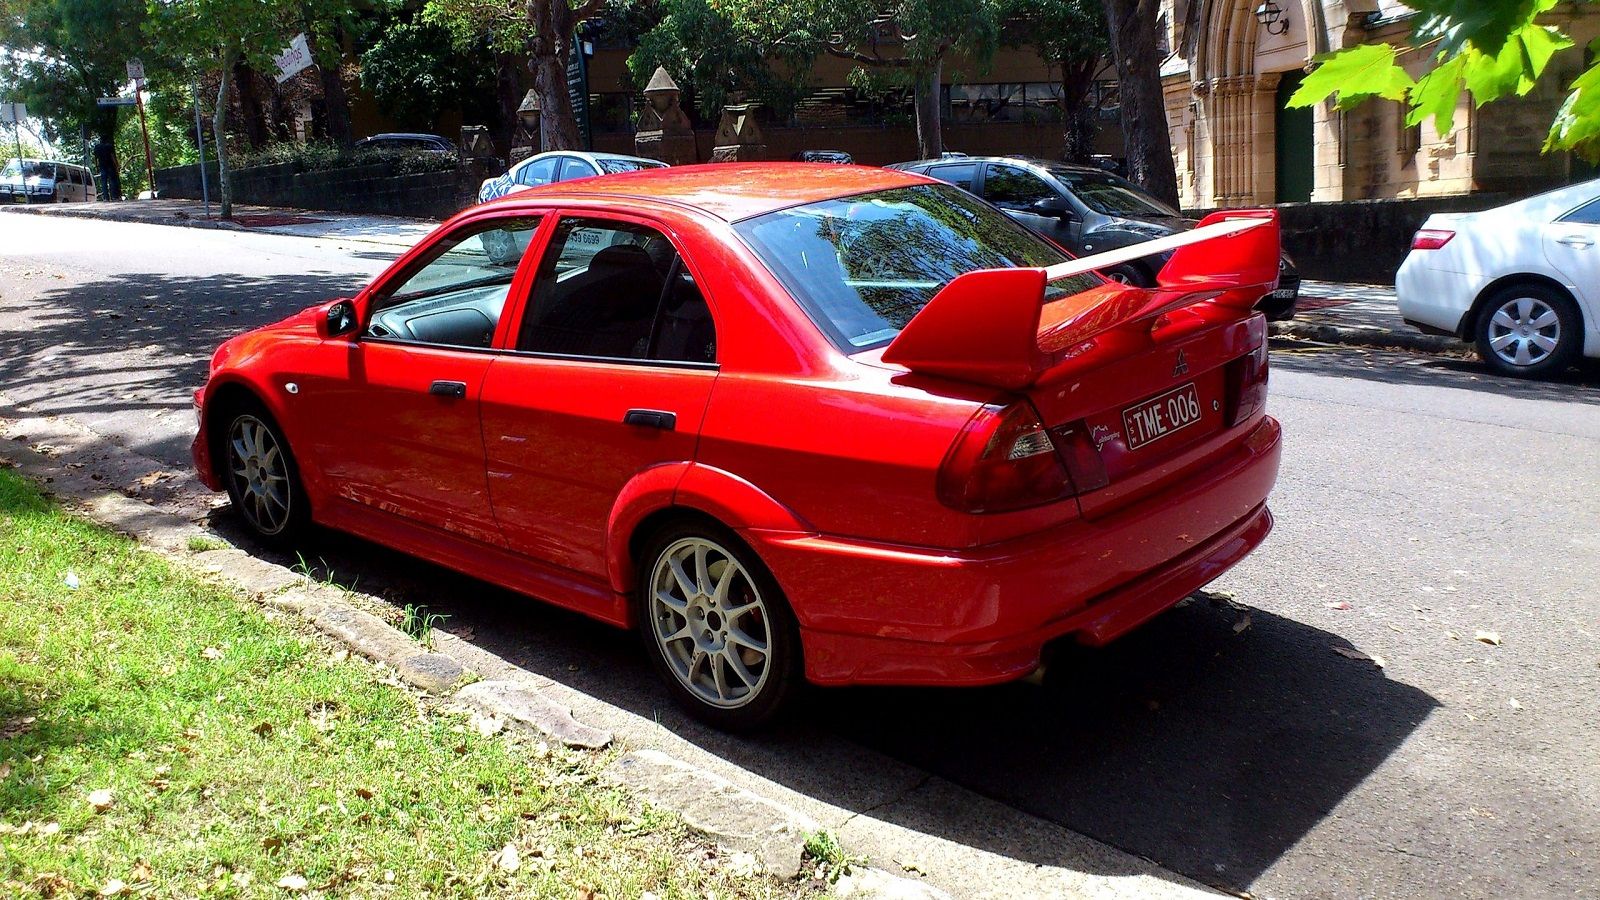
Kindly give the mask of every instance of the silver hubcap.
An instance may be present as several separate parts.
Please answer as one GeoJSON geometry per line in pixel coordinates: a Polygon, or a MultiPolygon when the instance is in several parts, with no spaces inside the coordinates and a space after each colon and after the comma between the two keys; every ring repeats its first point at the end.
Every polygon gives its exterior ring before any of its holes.
{"type": "Polygon", "coordinates": [[[652,635],[676,678],[700,700],[716,707],[733,708],[747,704],[757,696],[769,677],[770,620],[761,595],[749,573],[720,545],[704,538],[686,538],[669,545],[658,558],[651,576],[650,614],[652,635]]]}
{"type": "Polygon", "coordinates": [[[235,420],[229,432],[229,467],[233,483],[241,502],[241,512],[257,530],[265,534],[275,534],[285,526],[288,520],[290,493],[286,463],[277,439],[265,423],[253,416],[245,415],[235,420]]]}
{"type": "Polygon", "coordinates": [[[1529,366],[1542,362],[1554,352],[1561,340],[1561,325],[1558,313],[1544,301],[1528,296],[1509,301],[1497,309],[1492,316],[1488,328],[1488,341],[1491,349],[1500,360],[1515,366],[1529,366]]]}

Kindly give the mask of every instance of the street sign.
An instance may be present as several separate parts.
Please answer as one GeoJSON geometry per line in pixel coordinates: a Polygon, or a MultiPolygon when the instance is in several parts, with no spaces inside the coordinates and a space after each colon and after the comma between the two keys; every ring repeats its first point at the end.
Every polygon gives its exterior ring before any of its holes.
{"type": "Polygon", "coordinates": [[[145,72],[141,58],[132,58],[127,61],[126,66],[126,70],[128,78],[137,82],[145,79],[145,72]]]}
{"type": "Polygon", "coordinates": [[[583,149],[592,150],[592,136],[589,103],[588,77],[586,51],[592,52],[592,44],[581,39],[581,26],[576,30],[573,51],[570,55],[566,73],[566,86],[583,149]]]}
{"type": "Polygon", "coordinates": [[[0,124],[17,124],[27,120],[28,112],[24,103],[7,101],[0,103],[0,124]]]}
{"type": "Polygon", "coordinates": [[[294,38],[288,48],[274,56],[274,61],[279,71],[276,81],[282,83],[312,65],[312,59],[308,49],[306,35],[302,32],[294,38]]]}
{"type": "Polygon", "coordinates": [[[97,107],[109,107],[134,106],[138,102],[136,98],[132,97],[104,97],[96,99],[97,107]]]}

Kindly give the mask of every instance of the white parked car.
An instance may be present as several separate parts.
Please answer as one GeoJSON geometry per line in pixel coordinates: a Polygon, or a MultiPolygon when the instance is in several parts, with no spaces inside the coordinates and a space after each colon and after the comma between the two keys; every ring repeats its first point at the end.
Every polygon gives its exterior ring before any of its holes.
{"type": "Polygon", "coordinates": [[[1583,356],[1600,358],[1600,179],[1556,190],[1477,214],[1433,214],[1419,231],[1395,281],[1400,311],[1406,322],[1428,333],[1454,335],[1476,344],[1480,356],[1494,369],[1508,375],[1535,377],[1558,374],[1583,356]]]}
{"type": "Polygon", "coordinates": [[[666,163],[657,160],[614,154],[577,151],[552,151],[532,156],[516,164],[507,173],[485,180],[481,185],[478,197],[480,203],[522,190],[556,182],[643,169],[666,167],[666,163]]]}
{"type": "Polygon", "coordinates": [[[90,170],[80,165],[50,160],[20,159],[13,157],[6,161],[0,172],[0,202],[84,202],[97,200],[95,183],[90,170]]]}

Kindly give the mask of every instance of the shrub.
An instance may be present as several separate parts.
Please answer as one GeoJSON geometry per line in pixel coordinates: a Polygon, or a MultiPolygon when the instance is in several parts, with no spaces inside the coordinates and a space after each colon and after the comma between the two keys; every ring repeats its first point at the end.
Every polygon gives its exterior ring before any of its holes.
{"type": "Polygon", "coordinates": [[[376,164],[385,165],[395,174],[400,175],[452,170],[459,166],[459,159],[454,156],[411,149],[385,149],[369,148],[358,151],[346,151],[334,144],[323,142],[300,143],[296,142],[279,142],[241,155],[235,166],[240,168],[291,163],[298,172],[321,171],[376,164]]]}

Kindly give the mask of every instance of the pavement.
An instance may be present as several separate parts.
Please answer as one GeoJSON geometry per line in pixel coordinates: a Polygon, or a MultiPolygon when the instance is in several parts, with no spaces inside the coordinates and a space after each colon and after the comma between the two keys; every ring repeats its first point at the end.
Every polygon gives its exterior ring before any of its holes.
{"type": "MultiPolygon", "coordinates": [[[[395,606],[423,603],[448,618],[451,637],[540,679],[579,722],[611,732],[628,751],[659,750],[824,824],[887,871],[928,873],[920,880],[958,897],[1192,895],[1198,884],[1257,897],[1563,897],[1600,894],[1600,718],[1593,713],[1600,686],[1600,495],[1600,382],[1591,371],[1543,383],[1499,379],[1473,360],[1283,340],[1274,344],[1270,409],[1285,425],[1286,459],[1272,502],[1279,525],[1268,543],[1212,587],[1217,592],[1166,614],[1109,648],[1058,656],[1044,682],[974,690],[816,689],[787,724],[753,738],[707,731],[675,710],[630,636],[353,538],[327,532],[302,551],[312,572],[395,606]]],[[[185,458],[193,426],[188,397],[220,339],[359,285],[401,251],[343,231],[307,236],[258,228],[208,231],[0,213],[0,418],[65,423],[93,434],[86,458],[134,455],[147,462],[112,474],[122,489],[227,535],[254,558],[286,563],[240,537],[223,502],[196,489],[185,458]]]]}
{"type": "MultiPolygon", "coordinates": [[[[439,223],[426,220],[240,205],[236,205],[233,221],[217,219],[215,203],[207,216],[202,203],[188,199],[10,207],[9,211],[138,223],[227,229],[343,240],[408,249],[439,223]]],[[[1400,320],[1393,286],[1304,280],[1296,318],[1269,326],[1273,335],[1321,342],[1464,356],[1472,351],[1462,342],[1449,337],[1423,334],[1400,320]]]]}

